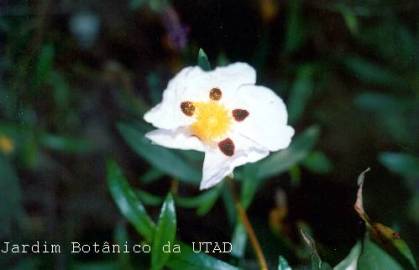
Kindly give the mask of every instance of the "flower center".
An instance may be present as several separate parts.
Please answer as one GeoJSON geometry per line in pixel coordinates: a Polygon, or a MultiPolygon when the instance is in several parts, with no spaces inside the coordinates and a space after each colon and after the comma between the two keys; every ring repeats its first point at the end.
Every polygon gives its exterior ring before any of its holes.
{"type": "Polygon", "coordinates": [[[194,115],[196,120],[191,126],[191,132],[205,142],[213,141],[222,137],[227,133],[230,127],[231,121],[231,117],[229,112],[222,104],[212,101],[207,102],[194,102],[195,111],[194,115]]]}

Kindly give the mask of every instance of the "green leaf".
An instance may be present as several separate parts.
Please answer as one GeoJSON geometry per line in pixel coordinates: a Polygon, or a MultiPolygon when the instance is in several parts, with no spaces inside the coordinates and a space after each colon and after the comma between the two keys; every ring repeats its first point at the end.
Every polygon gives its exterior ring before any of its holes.
{"type": "Polygon", "coordinates": [[[0,195],[1,199],[0,210],[0,238],[8,235],[13,226],[23,213],[23,210],[21,202],[21,192],[18,178],[14,169],[7,158],[2,154],[0,152],[0,195]]]}
{"type": "Polygon", "coordinates": [[[170,256],[170,253],[163,251],[163,246],[167,244],[173,244],[176,234],[176,218],[175,207],[173,198],[170,193],[166,198],[161,209],[160,215],[153,241],[152,246],[151,265],[153,270],[158,270],[163,268],[170,256]]]}
{"type": "Polygon", "coordinates": [[[347,257],[343,260],[336,266],[332,269],[336,270],[339,270],[356,269],[356,267],[358,263],[358,259],[361,253],[361,242],[357,242],[356,244],[351,250],[347,257]]]}
{"type": "Polygon", "coordinates": [[[368,237],[364,238],[362,252],[359,258],[358,263],[358,269],[375,270],[380,270],[387,269],[396,270],[400,270],[404,269],[400,264],[387,253],[377,245],[371,241],[368,237]]]}
{"type": "Polygon", "coordinates": [[[156,181],[165,175],[164,172],[161,171],[154,168],[151,168],[140,177],[140,181],[146,184],[152,183],[152,182],[156,181]]]}
{"type": "Polygon", "coordinates": [[[244,256],[247,242],[247,235],[244,227],[242,223],[238,222],[235,227],[233,234],[232,241],[232,250],[231,254],[236,257],[242,258],[244,256]]]}
{"type": "Polygon", "coordinates": [[[200,48],[198,53],[198,57],[197,62],[199,67],[205,71],[209,71],[211,70],[211,66],[206,53],[205,52],[202,48],[200,48]]]}
{"type": "Polygon", "coordinates": [[[409,119],[405,116],[410,114],[409,110],[413,110],[417,105],[414,100],[406,98],[402,98],[392,95],[370,92],[365,92],[356,97],[355,102],[356,105],[369,112],[378,119],[377,123],[381,125],[381,129],[388,134],[395,140],[404,144],[412,143],[412,131],[409,124],[409,119]]]}
{"type": "Polygon", "coordinates": [[[137,190],[137,195],[141,201],[142,202],[146,205],[158,206],[159,205],[163,202],[163,198],[159,196],[152,194],[141,190],[137,190]]]}
{"type": "Polygon", "coordinates": [[[50,44],[46,45],[44,45],[41,49],[36,66],[34,81],[34,87],[39,87],[48,77],[48,76],[52,69],[53,65],[55,52],[54,47],[50,44]]]}
{"type": "Polygon", "coordinates": [[[147,4],[148,0],[130,0],[129,5],[129,7],[133,10],[139,9],[140,8],[146,4],[147,4]]]}
{"type": "Polygon", "coordinates": [[[290,96],[288,102],[288,106],[289,122],[294,125],[300,118],[303,113],[307,103],[310,98],[312,94],[314,85],[313,80],[314,69],[313,65],[308,64],[301,66],[298,70],[296,78],[292,86],[290,96]]]}
{"type": "Polygon", "coordinates": [[[69,136],[64,136],[49,134],[42,134],[40,137],[40,142],[43,146],[47,148],[55,151],[59,151],[67,153],[85,153],[89,152],[94,148],[91,142],[85,139],[68,137],[69,136]]]}
{"type": "Polygon", "coordinates": [[[53,94],[55,105],[61,109],[66,108],[70,100],[70,87],[64,76],[60,73],[52,70],[48,78],[48,83],[52,86],[54,90],[53,94]]]}
{"type": "Polygon", "coordinates": [[[302,237],[309,249],[311,253],[311,269],[314,270],[332,270],[331,266],[328,264],[322,261],[317,251],[316,246],[314,241],[309,234],[302,229],[301,228],[301,233],[302,237]]]}
{"type": "Polygon", "coordinates": [[[345,23],[349,30],[353,35],[357,34],[359,29],[358,24],[358,20],[355,14],[351,8],[343,4],[337,4],[337,8],[340,12],[345,22],[345,23]]]}
{"type": "Polygon", "coordinates": [[[181,251],[180,253],[172,254],[168,261],[166,265],[171,269],[178,270],[215,270],[213,269],[222,270],[238,270],[238,268],[208,255],[204,253],[195,253],[191,247],[185,244],[180,243],[181,251]]]}
{"type": "Polygon", "coordinates": [[[379,155],[379,159],[382,164],[388,169],[393,172],[407,178],[419,178],[419,158],[409,154],[403,153],[386,152],[379,155]]]}
{"type": "Polygon", "coordinates": [[[291,144],[288,148],[272,154],[267,158],[259,162],[245,166],[242,182],[243,181],[241,193],[241,202],[246,209],[250,204],[259,186],[268,178],[289,170],[307,157],[311,150],[314,146],[319,134],[319,129],[315,125],[306,130],[301,134],[294,138],[291,144]]]}
{"type": "Polygon", "coordinates": [[[144,237],[147,241],[151,242],[153,235],[154,235],[155,225],[151,219],[148,215],[144,207],[141,203],[136,194],[134,190],[131,188],[123,175],[121,170],[115,161],[109,160],[107,166],[107,180],[109,189],[114,200],[122,213],[130,222],[134,226],[138,233],[144,237]]]}
{"type": "Polygon", "coordinates": [[[318,151],[314,151],[311,153],[304,159],[303,164],[306,168],[313,172],[321,174],[324,174],[329,172],[332,170],[333,166],[331,162],[323,152],[318,151]]]}
{"type": "Polygon", "coordinates": [[[288,53],[293,52],[301,47],[306,37],[306,33],[302,13],[302,1],[300,0],[288,1],[288,16],[286,30],[285,51],[288,53]]]}
{"type": "Polygon", "coordinates": [[[174,151],[160,146],[154,145],[145,137],[145,133],[132,125],[119,123],[118,126],[119,131],[125,140],[135,152],[146,160],[156,168],[172,176],[176,177],[179,181],[183,181],[196,184],[201,180],[201,172],[194,167],[190,166],[182,157],[174,152],[174,151]]]}
{"type": "Polygon", "coordinates": [[[217,186],[194,197],[184,197],[176,196],[175,199],[176,203],[180,206],[186,208],[197,208],[197,214],[201,216],[204,215],[210,211],[213,206],[216,202],[220,194],[220,186],[222,185],[217,185],[217,186]]]}
{"type": "MultiPolygon", "coordinates": [[[[118,223],[116,227],[114,232],[114,236],[115,242],[122,246],[127,242],[129,241],[129,236],[126,228],[124,224],[120,223],[118,223]]],[[[134,270],[134,268],[131,263],[130,258],[130,254],[122,252],[118,255],[118,269],[129,270],[134,270]]]]}
{"type": "Polygon", "coordinates": [[[277,175],[287,170],[291,167],[300,162],[309,154],[311,150],[314,146],[318,138],[319,134],[319,127],[313,126],[304,131],[303,133],[294,138],[291,144],[288,148],[275,153],[258,163],[248,165],[256,168],[256,179],[264,179],[272,176],[277,175]]]}
{"type": "Polygon", "coordinates": [[[287,261],[284,257],[280,256],[279,255],[278,266],[278,270],[292,270],[292,269],[289,265],[287,261]]]}
{"type": "Polygon", "coordinates": [[[372,63],[367,60],[357,56],[350,56],[342,60],[347,69],[353,73],[358,79],[367,83],[376,84],[386,86],[391,86],[402,87],[406,86],[404,81],[396,74],[391,71],[384,68],[376,64],[372,63]]]}

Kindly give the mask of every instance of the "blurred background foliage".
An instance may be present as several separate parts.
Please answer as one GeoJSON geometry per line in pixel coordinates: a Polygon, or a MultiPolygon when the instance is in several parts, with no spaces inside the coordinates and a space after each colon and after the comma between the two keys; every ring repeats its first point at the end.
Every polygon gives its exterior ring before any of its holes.
{"type": "MultiPolygon", "coordinates": [[[[419,256],[419,30],[419,3],[413,0],[315,1],[258,0],[254,1],[188,0],[66,1],[17,1],[0,1],[0,239],[28,242],[39,240],[66,243],[73,241],[109,241],[115,243],[146,241],[158,246],[163,239],[176,239],[185,243],[181,258],[159,254],[135,256],[73,255],[64,252],[60,256],[0,255],[2,269],[136,269],[161,268],[164,264],[173,269],[195,269],[188,262],[201,262],[200,269],[235,269],[232,265],[250,269],[258,268],[242,226],[237,222],[231,197],[223,184],[205,192],[197,192],[203,155],[194,152],[169,150],[150,144],[142,135],[152,128],[143,122],[141,114],[159,101],[168,79],[184,66],[199,64],[206,68],[238,61],[248,62],[258,70],[258,83],[270,87],[285,99],[289,110],[289,120],[297,132],[291,147],[257,163],[244,166],[235,173],[241,201],[247,209],[271,268],[287,269],[287,262],[297,269],[311,263],[312,269],[327,269],[321,260],[335,266],[351,252],[345,261],[350,263],[359,252],[362,239],[361,269],[377,269],[367,263],[372,258],[393,259],[365,237],[365,224],[353,209],[357,189],[356,178],[365,168],[370,167],[364,189],[365,206],[370,216],[397,231],[411,248],[414,257],[419,256]],[[194,256],[187,245],[194,241],[233,241],[233,255],[194,256]],[[135,226],[129,227],[125,218],[135,226]]],[[[410,266],[402,259],[400,270],[410,266]]],[[[386,268],[397,263],[384,261],[386,268]]]]}

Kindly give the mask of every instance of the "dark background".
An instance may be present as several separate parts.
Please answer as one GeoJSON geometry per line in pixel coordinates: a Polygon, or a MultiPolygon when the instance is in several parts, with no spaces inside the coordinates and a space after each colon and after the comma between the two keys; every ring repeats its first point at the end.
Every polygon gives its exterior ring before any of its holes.
{"type": "MultiPolygon", "coordinates": [[[[418,215],[419,211],[419,76],[419,6],[417,1],[281,1],[269,0],[247,1],[150,1],[142,0],[120,1],[44,1],[0,1],[0,153],[0,238],[18,241],[48,240],[66,243],[71,240],[90,241],[112,241],[116,226],[127,228],[131,239],[139,239],[120,215],[109,194],[106,182],[106,158],[116,159],[133,185],[155,195],[164,196],[173,186],[172,178],[163,174],[150,184],[142,180],[152,166],[132,150],[115,126],[122,121],[141,122],[143,113],[158,102],[168,80],[184,66],[195,65],[199,48],[204,50],[213,66],[238,61],[248,62],[257,69],[258,83],[274,89],[286,102],[290,111],[290,122],[298,134],[316,124],[321,130],[316,145],[289,172],[271,178],[262,185],[249,209],[249,215],[270,261],[282,253],[293,266],[303,261],[297,251],[283,246],[282,235],[298,246],[301,241],[297,229],[302,223],[311,230],[323,258],[335,266],[364,234],[364,224],[353,209],[357,189],[356,178],[367,167],[372,168],[366,177],[364,200],[369,217],[400,232],[415,254],[419,255],[418,215]],[[277,208],[287,209],[287,216],[276,221],[269,218],[277,208]],[[286,204],[277,205],[278,196],[285,200],[286,204]],[[273,228],[280,228],[279,236],[273,228]]],[[[230,241],[233,228],[226,225],[227,215],[221,198],[205,216],[198,216],[193,209],[178,208],[178,237],[186,242],[204,240],[230,241]]],[[[5,268],[19,267],[23,261],[34,267],[64,269],[78,262],[106,261],[107,256],[63,256],[0,256],[5,268]]],[[[199,194],[197,187],[179,182],[179,194],[191,196],[199,194]]],[[[159,212],[158,205],[149,205],[149,213],[155,218],[159,212]]],[[[138,257],[139,265],[148,258],[138,257]]],[[[252,257],[251,248],[247,249],[248,258],[252,257]]]]}

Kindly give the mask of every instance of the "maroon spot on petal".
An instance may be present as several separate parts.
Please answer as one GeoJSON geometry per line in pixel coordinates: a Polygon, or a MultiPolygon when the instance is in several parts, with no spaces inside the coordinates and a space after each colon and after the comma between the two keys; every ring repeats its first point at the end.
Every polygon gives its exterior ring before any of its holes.
{"type": "Polygon", "coordinates": [[[218,143],[218,146],[221,151],[222,152],[227,156],[233,156],[235,150],[235,146],[233,142],[230,138],[226,138],[218,143]]]}
{"type": "Polygon", "coordinates": [[[195,108],[195,107],[192,102],[188,101],[186,101],[181,103],[180,107],[183,113],[188,116],[192,116],[194,114],[195,108]]]}
{"type": "Polygon", "coordinates": [[[235,120],[241,122],[239,121],[243,121],[246,118],[248,117],[249,113],[247,110],[239,109],[234,109],[232,112],[232,114],[235,120]]]}
{"type": "Polygon", "coordinates": [[[217,101],[221,99],[222,95],[222,93],[220,89],[218,88],[212,88],[210,91],[210,95],[209,93],[210,99],[215,100],[217,101]]]}

